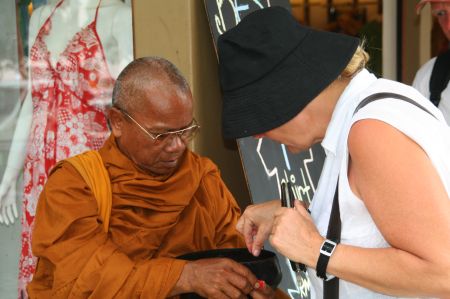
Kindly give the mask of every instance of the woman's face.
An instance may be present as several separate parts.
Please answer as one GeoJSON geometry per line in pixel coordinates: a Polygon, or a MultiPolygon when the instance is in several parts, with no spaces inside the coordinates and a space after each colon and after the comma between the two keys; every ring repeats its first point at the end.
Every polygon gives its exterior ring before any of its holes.
{"type": "Polygon", "coordinates": [[[286,145],[289,151],[293,153],[297,153],[308,149],[313,145],[322,141],[324,137],[335,106],[345,85],[332,84],[323,91],[293,118],[284,124],[276,128],[254,137],[265,137],[286,145]]]}
{"type": "Polygon", "coordinates": [[[317,118],[310,106],[312,102],[292,119],[286,123],[276,128],[257,136],[258,137],[265,137],[278,142],[285,144],[288,149],[291,153],[297,153],[309,149],[312,145],[321,141],[326,131],[319,128],[329,124],[320,124],[321,120],[317,118]]]}

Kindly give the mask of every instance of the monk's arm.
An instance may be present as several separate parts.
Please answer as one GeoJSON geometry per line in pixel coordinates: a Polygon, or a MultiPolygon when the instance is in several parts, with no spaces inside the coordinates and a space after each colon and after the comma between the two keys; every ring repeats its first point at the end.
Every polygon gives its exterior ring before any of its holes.
{"type": "Polygon", "coordinates": [[[76,170],[66,162],[51,175],[39,199],[32,245],[34,254],[40,259],[34,279],[29,288],[30,294],[37,293],[44,286],[51,289],[51,298],[83,297],[100,298],[110,298],[117,296],[124,298],[130,298],[138,296],[145,298],[165,298],[176,283],[185,265],[185,261],[167,258],[158,258],[140,261],[134,261],[118,249],[118,247],[103,230],[98,216],[97,203],[90,190],[76,170]]]}
{"type": "Polygon", "coordinates": [[[223,181],[218,170],[215,170],[206,175],[202,182],[213,208],[215,223],[216,227],[215,240],[217,248],[222,248],[245,247],[245,243],[241,234],[236,229],[236,225],[240,215],[240,209],[235,199],[223,181]]]}

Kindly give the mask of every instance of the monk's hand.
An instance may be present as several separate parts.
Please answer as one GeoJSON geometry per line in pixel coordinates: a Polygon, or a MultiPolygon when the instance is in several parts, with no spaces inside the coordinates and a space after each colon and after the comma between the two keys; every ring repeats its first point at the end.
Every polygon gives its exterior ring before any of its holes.
{"type": "Polygon", "coordinates": [[[202,259],[187,263],[184,268],[182,275],[189,280],[190,288],[190,292],[194,292],[206,298],[244,298],[253,291],[258,280],[248,268],[230,259],[224,258],[213,258],[209,259],[202,259]]]}
{"type": "Polygon", "coordinates": [[[271,299],[275,298],[275,292],[270,286],[265,283],[265,281],[260,280],[255,284],[254,289],[250,294],[250,296],[254,299],[271,299]]]}
{"type": "Polygon", "coordinates": [[[248,251],[255,256],[259,255],[265,240],[267,240],[272,230],[273,216],[276,210],[281,207],[279,199],[270,201],[255,205],[251,205],[247,207],[237,223],[236,228],[244,237],[248,251]]]}

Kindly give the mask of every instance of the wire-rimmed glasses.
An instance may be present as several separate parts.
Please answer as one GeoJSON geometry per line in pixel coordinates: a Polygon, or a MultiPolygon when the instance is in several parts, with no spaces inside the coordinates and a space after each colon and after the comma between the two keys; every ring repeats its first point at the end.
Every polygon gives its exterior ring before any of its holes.
{"type": "Polygon", "coordinates": [[[167,142],[171,140],[177,136],[184,142],[188,142],[194,138],[200,128],[200,127],[195,119],[193,119],[190,125],[185,128],[179,130],[175,130],[162,133],[155,133],[151,132],[146,129],[141,125],[126,111],[122,108],[115,105],[113,106],[118,109],[122,113],[133,122],[144,132],[151,138],[152,138],[155,143],[160,143],[167,142]]]}

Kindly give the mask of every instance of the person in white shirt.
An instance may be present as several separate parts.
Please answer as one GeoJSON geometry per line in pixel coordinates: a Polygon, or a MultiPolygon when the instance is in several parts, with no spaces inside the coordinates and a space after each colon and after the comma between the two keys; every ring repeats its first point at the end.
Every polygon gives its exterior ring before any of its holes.
{"type": "Polygon", "coordinates": [[[450,155],[450,129],[439,109],[412,87],[398,82],[377,78],[364,68],[369,58],[355,37],[315,30],[298,24],[288,11],[279,7],[270,7],[249,14],[235,27],[221,35],[218,41],[219,71],[223,97],[222,125],[225,138],[259,137],[268,138],[284,144],[294,153],[307,149],[316,143],[321,143],[326,153],[326,160],[309,211],[297,201],[294,209],[280,207],[280,200],[273,200],[247,207],[236,226],[244,235],[248,249],[257,256],[267,238],[273,247],[292,261],[306,265],[312,287],[311,298],[337,298],[450,297],[450,155]],[[330,214],[337,215],[336,221],[330,221],[330,214]],[[329,228],[339,234],[332,237],[329,228]]]}
{"type": "MultiPolygon", "coordinates": [[[[426,3],[430,3],[433,16],[437,18],[439,25],[447,39],[450,41],[450,0],[421,0],[417,6],[417,10],[418,14],[426,3]]],[[[412,86],[421,92],[425,97],[429,98],[431,97],[430,90],[430,80],[437,58],[438,57],[433,57],[418,70],[413,81],[412,86]]],[[[447,84],[440,94],[440,99],[438,102],[438,107],[442,112],[448,124],[450,124],[450,84],[447,84]]],[[[450,52],[446,54],[450,56],[450,52]]]]}

